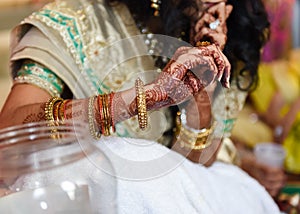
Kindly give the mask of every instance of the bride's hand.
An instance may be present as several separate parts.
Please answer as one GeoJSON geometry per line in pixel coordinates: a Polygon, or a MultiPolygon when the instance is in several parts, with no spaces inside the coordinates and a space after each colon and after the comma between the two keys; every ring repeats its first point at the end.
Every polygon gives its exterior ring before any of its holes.
{"type": "Polygon", "coordinates": [[[228,60],[217,45],[213,44],[211,45],[196,47],[180,47],[158,77],[154,82],[146,86],[146,100],[148,109],[159,108],[181,103],[200,91],[205,87],[217,80],[222,80],[222,85],[225,87],[229,87],[230,68],[231,68],[230,64],[228,60]]]}
{"type": "Polygon", "coordinates": [[[232,5],[226,5],[224,1],[218,2],[217,3],[211,0],[209,1],[203,1],[206,8],[201,17],[196,23],[193,30],[194,30],[193,42],[194,44],[198,41],[208,40],[213,43],[219,46],[223,50],[227,40],[227,30],[226,21],[230,14],[232,10],[232,5]]]}

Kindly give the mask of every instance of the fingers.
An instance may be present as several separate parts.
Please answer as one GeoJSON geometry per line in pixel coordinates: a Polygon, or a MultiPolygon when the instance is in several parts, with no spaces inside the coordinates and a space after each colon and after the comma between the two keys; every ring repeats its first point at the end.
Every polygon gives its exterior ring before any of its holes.
{"type": "Polygon", "coordinates": [[[274,168],[264,165],[260,165],[259,163],[259,167],[258,170],[260,171],[259,173],[258,180],[266,189],[270,194],[273,197],[277,195],[280,190],[285,184],[286,180],[286,176],[282,168],[274,168]]]}
{"type": "Polygon", "coordinates": [[[223,50],[225,46],[227,39],[227,34],[222,32],[224,30],[220,27],[222,26],[218,26],[215,30],[213,30],[209,28],[205,27],[200,29],[202,30],[198,31],[194,37],[194,42],[200,41],[203,40],[204,37],[206,41],[207,40],[208,40],[217,45],[223,50]]]}
{"type": "Polygon", "coordinates": [[[172,59],[163,70],[163,72],[167,73],[174,78],[180,81],[182,80],[186,82],[184,83],[189,86],[193,93],[197,92],[208,85],[217,80],[222,81],[222,86],[229,88],[229,84],[230,72],[231,67],[229,61],[218,46],[214,44],[208,46],[192,47],[182,47],[177,50],[172,59]]]}
{"type": "MultiPolygon", "coordinates": [[[[230,86],[230,74],[231,66],[229,61],[225,55],[224,55],[219,47],[213,44],[212,45],[204,47],[198,47],[200,50],[205,49],[207,49],[207,51],[205,51],[201,52],[201,54],[210,56],[213,60],[213,64],[215,64],[217,69],[216,78],[221,82],[224,87],[229,88],[230,86]]],[[[211,69],[215,69],[214,66],[211,66],[211,69]]]]}
{"type": "Polygon", "coordinates": [[[221,3],[214,4],[207,9],[207,10],[198,21],[195,25],[194,28],[194,41],[195,43],[204,39],[208,39],[213,43],[217,44],[218,45],[223,49],[226,43],[227,39],[227,30],[226,21],[232,10],[232,5],[225,5],[225,2],[219,2],[221,3]],[[210,24],[215,23],[214,27],[210,24]]]}
{"type": "Polygon", "coordinates": [[[196,77],[193,72],[189,71],[188,71],[184,79],[184,83],[189,87],[192,94],[196,94],[197,93],[202,89],[204,88],[204,85],[201,80],[196,77]]]}
{"type": "Polygon", "coordinates": [[[228,16],[227,15],[226,6],[225,2],[221,2],[219,3],[214,5],[208,8],[207,13],[211,14],[218,19],[219,19],[221,25],[224,25],[228,16]]]}

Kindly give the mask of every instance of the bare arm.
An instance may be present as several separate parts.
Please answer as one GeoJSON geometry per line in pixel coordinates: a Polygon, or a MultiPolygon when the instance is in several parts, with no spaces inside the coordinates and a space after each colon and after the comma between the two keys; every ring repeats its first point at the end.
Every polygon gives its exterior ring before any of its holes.
{"type": "MultiPolygon", "coordinates": [[[[230,70],[230,64],[219,48],[215,45],[211,45],[206,47],[183,47],[178,49],[174,55],[174,57],[155,81],[145,86],[147,110],[156,109],[180,103],[184,101],[218,78],[219,80],[224,74],[228,75],[230,70]],[[211,76],[210,80],[205,80],[207,73],[196,68],[200,65],[206,65],[211,76]],[[195,72],[192,75],[191,71],[195,72]],[[189,72],[190,75],[185,75],[189,72]]],[[[0,117],[1,123],[0,128],[19,124],[44,120],[45,116],[45,104],[51,96],[49,93],[39,87],[28,84],[15,84],[11,91],[3,108],[0,117]]],[[[113,110],[115,123],[125,120],[137,114],[136,99],[136,93],[134,87],[129,90],[118,92],[113,97],[111,107],[113,110]]],[[[88,121],[88,108],[89,98],[85,99],[71,100],[64,108],[64,113],[65,119],[77,119],[83,121],[88,121]]],[[[94,109],[95,115],[102,108],[94,102],[94,109]]],[[[228,86],[229,82],[224,82],[224,86],[228,86]]]]}
{"type": "MultiPolygon", "coordinates": [[[[26,123],[42,121],[45,120],[45,103],[50,99],[51,95],[44,90],[36,86],[28,84],[17,84],[13,86],[0,115],[0,128],[2,128],[14,125],[26,123]]],[[[135,97],[135,93],[133,89],[126,91],[117,93],[114,99],[114,107],[116,115],[115,116],[116,122],[119,122],[133,116],[129,111],[129,104],[132,103],[135,97]]],[[[66,104],[65,111],[66,119],[73,119],[87,122],[88,119],[87,114],[88,99],[74,99],[66,104]]],[[[98,108],[96,102],[94,106],[96,110],[98,108]]],[[[130,112],[136,112],[135,108],[134,110],[130,112]]]]}

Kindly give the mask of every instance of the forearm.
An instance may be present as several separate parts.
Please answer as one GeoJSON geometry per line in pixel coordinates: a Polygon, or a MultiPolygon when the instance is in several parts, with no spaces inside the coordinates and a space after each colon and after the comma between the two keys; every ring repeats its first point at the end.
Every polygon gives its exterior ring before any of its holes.
{"type": "MultiPolygon", "coordinates": [[[[6,110],[3,112],[1,112],[0,119],[1,123],[0,124],[0,128],[4,128],[10,126],[28,123],[35,122],[46,121],[45,114],[45,110],[46,102],[41,103],[37,103],[29,104],[15,108],[10,110],[6,110]]],[[[86,112],[87,108],[87,99],[76,100],[74,99],[67,103],[64,109],[64,119],[68,120],[69,119],[79,120],[83,121],[87,121],[87,116],[86,112]]]]}
{"type": "MultiPolygon", "coordinates": [[[[38,100],[46,100],[45,102],[41,102],[35,103],[34,101],[30,101],[33,103],[23,105],[19,103],[18,99],[14,99],[14,93],[12,93],[10,100],[14,102],[9,102],[2,111],[0,115],[0,128],[4,128],[10,126],[34,122],[38,122],[48,120],[45,111],[47,102],[49,102],[50,96],[41,98],[38,100]]],[[[54,120],[76,120],[85,122],[89,122],[89,98],[84,99],[74,99],[62,100],[53,105],[51,110],[50,115],[53,115],[54,109],[58,109],[57,110],[56,116],[53,117],[54,120]]],[[[136,96],[135,87],[125,91],[115,93],[112,100],[107,101],[109,102],[110,112],[113,112],[113,119],[112,123],[115,124],[130,118],[137,114],[136,101],[136,96]]],[[[92,106],[92,110],[93,114],[92,116],[95,120],[95,124],[101,131],[101,123],[99,122],[100,110],[101,110],[99,104],[98,99],[94,99],[92,106]]],[[[148,108],[152,109],[153,106],[148,108]]]]}

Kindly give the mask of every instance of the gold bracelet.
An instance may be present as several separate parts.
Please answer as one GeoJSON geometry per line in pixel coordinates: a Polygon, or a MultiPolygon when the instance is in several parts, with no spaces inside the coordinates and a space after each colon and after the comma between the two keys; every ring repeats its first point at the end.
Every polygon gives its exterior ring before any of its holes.
{"type": "Polygon", "coordinates": [[[208,129],[206,128],[199,130],[195,131],[187,128],[182,123],[181,118],[181,114],[182,113],[178,112],[176,118],[176,130],[175,135],[182,148],[188,148],[194,150],[201,150],[206,148],[211,145],[212,141],[213,140],[208,139],[210,135],[213,131],[215,127],[215,122],[212,127],[208,129]]]}
{"type": "Polygon", "coordinates": [[[98,95],[97,98],[98,105],[99,111],[99,120],[97,121],[99,124],[99,129],[100,129],[102,134],[106,136],[109,136],[110,134],[110,128],[112,125],[111,110],[111,106],[109,96],[108,94],[104,94],[102,95],[98,95]]]}
{"type": "Polygon", "coordinates": [[[58,112],[59,110],[58,117],[59,115],[59,120],[63,122],[64,122],[66,118],[65,117],[66,114],[65,109],[66,103],[67,103],[71,100],[66,99],[68,100],[64,100],[60,105],[59,108],[58,112]]]}
{"type": "Polygon", "coordinates": [[[137,78],[136,82],[135,80],[136,96],[136,101],[138,116],[139,125],[140,129],[144,130],[147,128],[148,122],[147,110],[146,101],[146,96],[144,88],[144,84],[142,80],[139,78],[137,78]]]}
{"type": "MultiPolygon", "coordinates": [[[[49,122],[48,126],[52,127],[51,132],[51,138],[55,139],[59,139],[60,137],[61,136],[57,133],[57,129],[55,127],[57,124],[54,123],[59,121],[55,117],[57,116],[54,116],[54,106],[57,105],[57,106],[60,105],[61,102],[63,102],[63,99],[59,97],[52,97],[46,102],[45,109],[45,120],[49,122]]],[[[56,107],[55,110],[56,112],[56,107]]]]}
{"type": "Polygon", "coordinates": [[[108,96],[109,95],[105,94],[101,96],[102,100],[103,107],[102,111],[103,109],[103,117],[104,133],[102,133],[106,136],[110,135],[110,130],[111,122],[109,106],[108,96]]]}
{"type": "Polygon", "coordinates": [[[88,117],[89,127],[90,133],[94,139],[99,140],[101,136],[101,135],[100,131],[97,132],[95,128],[95,121],[94,123],[95,119],[94,108],[94,104],[96,96],[93,96],[89,98],[88,107],[88,117]]]}
{"type": "Polygon", "coordinates": [[[57,105],[57,102],[63,102],[63,99],[59,97],[51,97],[46,103],[44,111],[45,111],[45,120],[48,121],[53,122],[55,121],[54,112],[54,107],[56,103],[57,105]]]}

